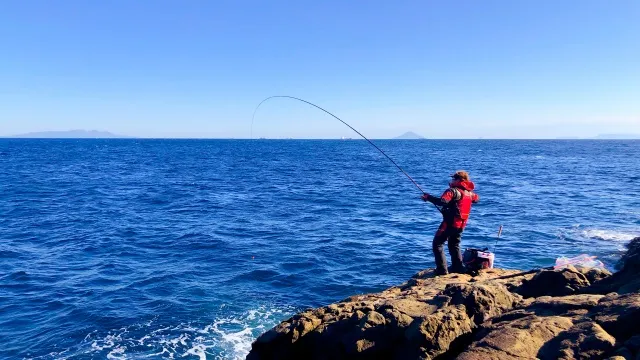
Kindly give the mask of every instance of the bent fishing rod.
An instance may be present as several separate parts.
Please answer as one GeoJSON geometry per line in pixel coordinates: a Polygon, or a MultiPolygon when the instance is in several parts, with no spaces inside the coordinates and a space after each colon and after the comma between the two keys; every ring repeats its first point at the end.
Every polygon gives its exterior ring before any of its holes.
{"type": "MultiPolygon", "coordinates": [[[[360,136],[379,151],[383,155],[397,168],[415,185],[422,194],[427,194],[411,176],[404,170],[389,156],[380,148],[361,133],[349,124],[332,113],[325,109],[315,104],[310,102],[303,99],[292,96],[284,95],[274,95],[266,98],[259,103],[256,107],[253,113],[251,125],[251,138],[253,138],[253,127],[255,116],[258,110],[262,104],[271,99],[278,98],[284,98],[296,100],[305,103],[314,107],[328,114],[342,123],[348,127],[360,136]]],[[[440,212],[440,208],[434,204],[434,205],[440,212]]]]}

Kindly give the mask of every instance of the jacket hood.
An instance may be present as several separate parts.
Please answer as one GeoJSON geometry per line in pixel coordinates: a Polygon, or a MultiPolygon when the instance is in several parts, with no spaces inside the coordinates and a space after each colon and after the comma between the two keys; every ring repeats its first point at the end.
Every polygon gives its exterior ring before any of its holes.
{"type": "Polygon", "coordinates": [[[451,183],[451,187],[459,188],[465,190],[469,191],[473,191],[475,189],[475,185],[472,181],[468,180],[458,180],[451,183]]]}

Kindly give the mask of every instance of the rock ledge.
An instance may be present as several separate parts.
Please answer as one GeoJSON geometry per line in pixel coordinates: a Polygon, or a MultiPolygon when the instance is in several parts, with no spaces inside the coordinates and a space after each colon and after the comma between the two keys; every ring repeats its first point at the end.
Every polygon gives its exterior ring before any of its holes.
{"type": "Polygon", "coordinates": [[[635,238],[628,246],[629,250],[620,262],[620,271],[612,275],[605,271],[577,269],[572,267],[559,271],[543,270],[522,276],[518,271],[494,269],[483,272],[477,277],[459,274],[436,277],[433,270],[421,271],[404,284],[373,294],[353,296],[337,303],[299,313],[260,336],[253,344],[247,359],[545,359],[615,359],[640,360],[640,238],[635,238]]]}

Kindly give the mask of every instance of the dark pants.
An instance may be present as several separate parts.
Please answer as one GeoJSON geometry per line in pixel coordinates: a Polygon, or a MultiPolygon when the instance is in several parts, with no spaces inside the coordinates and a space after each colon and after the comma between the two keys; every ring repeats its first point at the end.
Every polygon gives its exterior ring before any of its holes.
{"type": "Polygon", "coordinates": [[[464,229],[461,229],[452,227],[443,221],[440,226],[433,240],[433,250],[435,258],[436,268],[436,274],[441,275],[448,273],[447,263],[444,251],[444,243],[448,241],[448,247],[452,262],[452,272],[463,272],[464,268],[462,262],[462,255],[460,249],[461,236],[464,229]]]}

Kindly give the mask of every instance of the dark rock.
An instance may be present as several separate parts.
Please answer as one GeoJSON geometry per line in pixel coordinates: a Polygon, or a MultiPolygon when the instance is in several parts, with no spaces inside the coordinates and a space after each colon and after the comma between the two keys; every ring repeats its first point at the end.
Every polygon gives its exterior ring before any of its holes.
{"type": "Polygon", "coordinates": [[[620,347],[622,348],[617,349],[614,354],[615,357],[621,358],[625,360],[634,360],[634,357],[632,353],[629,349],[625,347],[620,347]]]}
{"type": "Polygon", "coordinates": [[[640,335],[634,335],[628,340],[623,344],[634,353],[636,353],[640,352],[640,335]]]}
{"type": "Polygon", "coordinates": [[[621,295],[613,294],[603,297],[599,302],[597,306],[590,310],[590,316],[609,333],[615,337],[619,341],[625,341],[633,336],[640,333],[640,293],[634,293],[621,295]]]}
{"type": "Polygon", "coordinates": [[[621,258],[618,262],[616,266],[620,271],[639,272],[640,270],[640,237],[637,237],[632,240],[626,245],[627,251],[621,258]]]}
{"type": "Polygon", "coordinates": [[[526,298],[532,297],[549,296],[561,296],[572,295],[581,289],[586,288],[591,285],[589,281],[585,275],[571,268],[567,268],[559,271],[545,270],[538,273],[530,280],[525,282],[515,291],[526,298]]]}
{"type": "Polygon", "coordinates": [[[584,274],[589,282],[592,284],[598,281],[600,281],[611,276],[613,274],[607,270],[593,269],[589,269],[583,270],[579,268],[577,270],[584,274]]]}
{"type": "Polygon", "coordinates": [[[619,271],[611,276],[597,281],[587,290],[591,293],[603,293],[616,292],[622,294],[628,294],[640,291],[640,278],[638,275],[640,272],[640,236],[627,243],[627,251],[620,260],[617,265],[619,271]]]}

